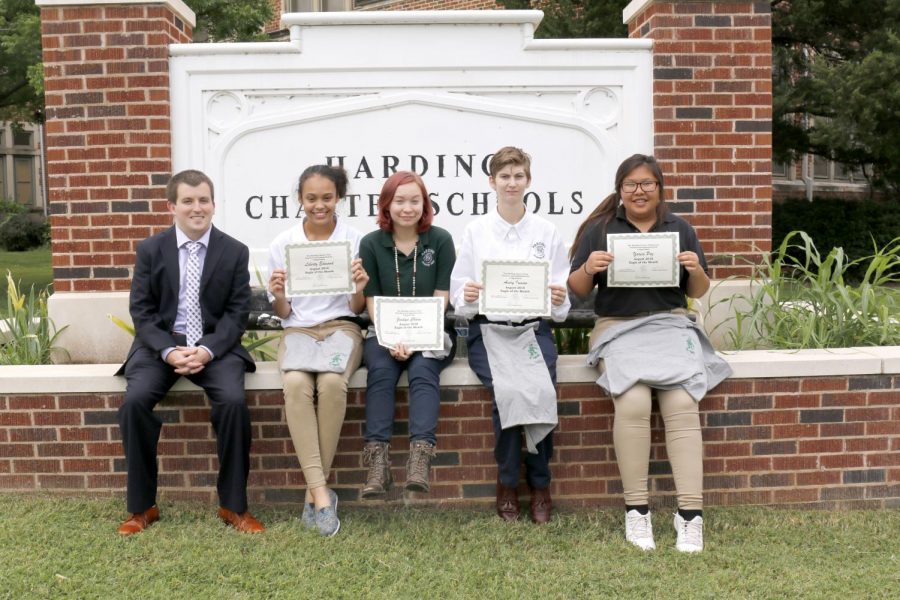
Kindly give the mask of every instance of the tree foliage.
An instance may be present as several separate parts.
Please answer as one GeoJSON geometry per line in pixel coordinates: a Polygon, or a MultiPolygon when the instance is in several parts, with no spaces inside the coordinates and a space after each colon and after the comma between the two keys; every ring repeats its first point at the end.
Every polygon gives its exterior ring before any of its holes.
{"type": "Polygon", "coordinates": [[[40,12],[33,0],[0,0],[0,121],[32,121],[35,117],[35,112],[43,108],[43,76],[41,58],[40,12]]]}
{"type": "Polygon", "coordinates": [[[622,10],[628,4],[628,0],[497,0],[505,9],[541,9],[544,13],[544,18],[534,34],[539,38],[595,38],[627,37],[627,28],[622,21],[622,10]]]}
{"type": "Polygon", "coordinates": [[[196,13],[196,31],[208,34],[210,41],[253,41],[266,39],[266,35],[262,32],[263,28],[273,17],[273,5],[267,0],[186,0],[186,4],[196,13]]]}
{"type": "MultiPolygon", "coordinates": [[[[25,122],[39,120],[44,106],[40,11],[33,0],[0,0],[0,121],[25,122]]],[[[195,11],[197,21],[196,32],[202,32],[214,41],[238,41],[264,39],[262,28],[273,17],[273,8],[269,0],[186,0],[186,4],[195,11]]]]}
{"type": "Polygon", "coordinates": [[[772,0],[774,77],[773,100],[774,155],[777,160],[791,160],[808,152],[860,168],[877,184],[900,187],[900,0],[772,0]]]}

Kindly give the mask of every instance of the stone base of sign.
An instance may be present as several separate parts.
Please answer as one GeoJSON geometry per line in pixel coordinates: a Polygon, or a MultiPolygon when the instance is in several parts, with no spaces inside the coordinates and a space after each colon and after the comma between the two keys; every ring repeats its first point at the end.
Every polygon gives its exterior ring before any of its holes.
{"type": "Polygon", "coordinates": [[[62,329],[56,345],[68,351],[68,357],[58,356],[59,361],[77,363],[110,363],[121,362],[125,357],[132,342],[131,336],[108,317],[114,316],[130,324],[131,320],[129,313],[128,292],[95,292],[65,293],[57,292],[50,297],[48,303],[49,315],[58,331],[62,329]]]}

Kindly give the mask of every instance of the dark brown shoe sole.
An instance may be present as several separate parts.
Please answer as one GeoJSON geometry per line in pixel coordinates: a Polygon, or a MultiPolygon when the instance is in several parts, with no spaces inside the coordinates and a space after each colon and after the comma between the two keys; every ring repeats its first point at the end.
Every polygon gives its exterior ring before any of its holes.
{"type": "Polygon", "coordinates": [[[388,491],[392,488],[393,482],[392,480],[389,480],[384,487],[385,488],[379,490],[377,489],[367,490],[365,487],[360,493],[360,498],[365,500],[372,499],[380,499],[385,497],[388,491]]]}
{"type": "Polygon", "coordinates": [[[430,485],[424,485],[418,482],[406,482],[405,489],[410,492],[425,493],[430,493],[430,485]]]}

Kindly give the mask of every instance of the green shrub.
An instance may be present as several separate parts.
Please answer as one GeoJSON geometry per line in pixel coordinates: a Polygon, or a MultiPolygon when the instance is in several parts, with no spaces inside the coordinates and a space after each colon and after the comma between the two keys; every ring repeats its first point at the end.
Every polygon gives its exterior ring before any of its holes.
{"type": "Polygon", "coordinates": [[[54,345],[61,330],[57,330],[48,316],[47,304],[48,292],[46,288],[37,293],[32,285],[27,295],[21,292],[11,273],[7,270],[7,317],[0,319],[3,329],[0,333],[0,365],[28,365],[51,364],[55,351],[67,355],[66,351],[54,345]]]}
{"type": "MultiPolygon", "coordinates": [[[[790,232],[805,231],[820,248],[842,248],[846,256],[867,256],[873,252],[873,247],[886,247],[900,232],[900,200],[852,200],[829,198],[815,198],[812,203],[800,198],[773,204],[772,225],[772,247],[777,249],[790,232]]],[[[850,267],[844,276],[853,281],[859,281],[864,274],[862,264],[850,267]]],[[[801,258],[801,246],[789,250],[796,258],[801,258]]]]}
{"type": "Polygon", "coordinates": [[[734,329],[726,334],[731,349],[766,348],[796,349],[894,345],[900,344],[900,237],[896,237],[872,254],[853,260],[840,248],[833,248],[823,259],[807,232],[795,231],[788,234],[777,249],[760,264],[754,267],[750,294],[740,294],[722,301],[729,304],[735,316],[734,329]],[[863,273],[857,283],[847,283],[846,274],[852,270],[863,273]]]}
{"type": "Polygon", "coordinates": [[[47,242],[48,236],[48,225],[44,222],[35,222],[26,213],[6,214],[0,217],[0,245],[4,250],[17,252],[30,250],[41,246],[47,242]]]}

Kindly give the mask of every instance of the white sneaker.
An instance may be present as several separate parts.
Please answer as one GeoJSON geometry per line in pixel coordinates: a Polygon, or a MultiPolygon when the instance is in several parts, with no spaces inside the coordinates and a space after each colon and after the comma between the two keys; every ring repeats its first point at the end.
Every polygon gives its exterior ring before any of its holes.
{"type": "Polygon", "coordinates": [[[703,518],[699,515],[688,521],[682,518],[677,512],[674,517],[674,525],[677,537],[676,544],[676,549],[681,552],[690,553],[695,553],[703,551],[703,518]]]}
{"type": "Polygon", "coordinates": [[[656,548],[653,536],[651,516],[649,512],[645,515],[641,515],[637,510],[631,509],[626,514],[626,540],[636,546],[644,550],[653,550],[656,548]]]}

